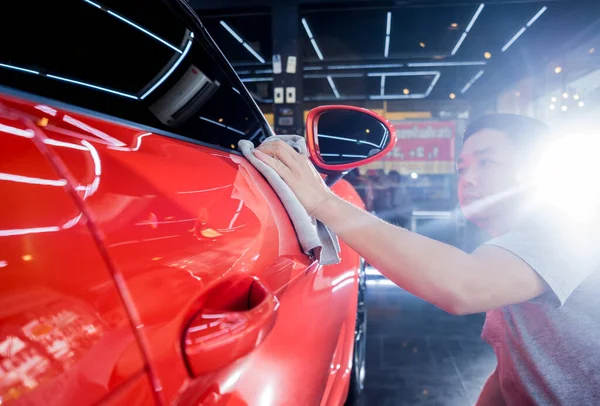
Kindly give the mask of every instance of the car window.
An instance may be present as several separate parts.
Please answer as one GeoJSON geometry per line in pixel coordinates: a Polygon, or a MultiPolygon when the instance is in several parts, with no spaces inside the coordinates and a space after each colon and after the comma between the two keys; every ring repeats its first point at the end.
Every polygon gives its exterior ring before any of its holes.
{"type": "Polygon", "coordinates": [[[191,31],[178,12],[174,12],[176,4],[158,0],[123,1],[119,0],[62,0],[58,2],[36,2],[35,7],[25,2],[12,2],[2,8],[0,27],[0,84],[167,131],[197,140],[235,150],[240,139],[249,139],[258,144],[264,139],[265,121],[235,76],[218,60],[220,52],[202,30],[191,31]],[[17,33],[14,27],[27,27],[17,33]]]}

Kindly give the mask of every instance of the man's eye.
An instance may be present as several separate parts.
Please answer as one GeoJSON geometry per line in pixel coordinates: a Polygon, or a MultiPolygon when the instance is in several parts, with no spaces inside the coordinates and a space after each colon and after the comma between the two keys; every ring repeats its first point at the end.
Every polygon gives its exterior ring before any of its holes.
{"type": "Polygon", "coordinates": [[[494,163],[493,161],[488,159],[485,159],[480,162],[480,164],[483,168],[484,166],[484,168],[489,166],[494,163]]]}

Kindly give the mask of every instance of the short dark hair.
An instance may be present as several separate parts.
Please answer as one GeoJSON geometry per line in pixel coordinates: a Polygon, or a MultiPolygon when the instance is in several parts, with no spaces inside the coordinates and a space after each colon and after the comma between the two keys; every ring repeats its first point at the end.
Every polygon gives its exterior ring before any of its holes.
{"type": "Polygon", "coordinates": [[[514,114],[500,114],[496,113],[482,116],[473,121],[466,129],[463,138],[463,143],[470,137],[481,130],[488,129],[499,131],[511,138],[520,149],[535,149],[550,136],[550,129],[547,125],[540,121],[530,117],[514,114]]]}

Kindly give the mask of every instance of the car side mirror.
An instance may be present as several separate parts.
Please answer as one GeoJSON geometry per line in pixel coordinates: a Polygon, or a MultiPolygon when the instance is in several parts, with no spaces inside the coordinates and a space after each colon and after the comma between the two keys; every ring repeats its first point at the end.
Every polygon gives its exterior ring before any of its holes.
{"type": "Polygon", "coordinates": [[[326,173],[345,172],[376,160],[382,157],[392,150],[396,142],[396,135],[395,130],[391,123],[384,118],[369,110],[352,106],[321,106],[311,110],[307,116],[306,131],[306,137],[310,156],[312,161],[317,168],[326,173]]]}

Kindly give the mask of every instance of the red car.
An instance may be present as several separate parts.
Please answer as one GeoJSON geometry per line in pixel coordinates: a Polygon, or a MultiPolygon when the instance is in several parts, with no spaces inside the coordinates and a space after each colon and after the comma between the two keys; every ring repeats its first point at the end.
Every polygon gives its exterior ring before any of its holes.
{"type": "MultiPolygon", "coordinates": [[[[359,399],[364,375],[364,271],[359,256],[342,243],[340,264],[323,266],[301,250],[290,218],[272,187],[236,149],[241,138],[258,144],[273,133],[255,103],[194,14],[183,1],[66,1],[36,3],[14,2],[3,15],[12,25],[3,24],[0,51],[0,388],[0,404],[31,405],[145,404],[246,405],[338,405],[359,399]],[[16,34],[13,27],[20,26],[25,34],[16,34]]],[[[390,124],[361,109],[322,108],[310,114],[307,134],[312,158],[318,167],[329,171],[329,183],[338,178],[333,171],[346,170],[382,156],[395,142],[390,124]]],[[[342,180],[332,190],[349,201],[362,205],[356,191],[342,180]]]]}

